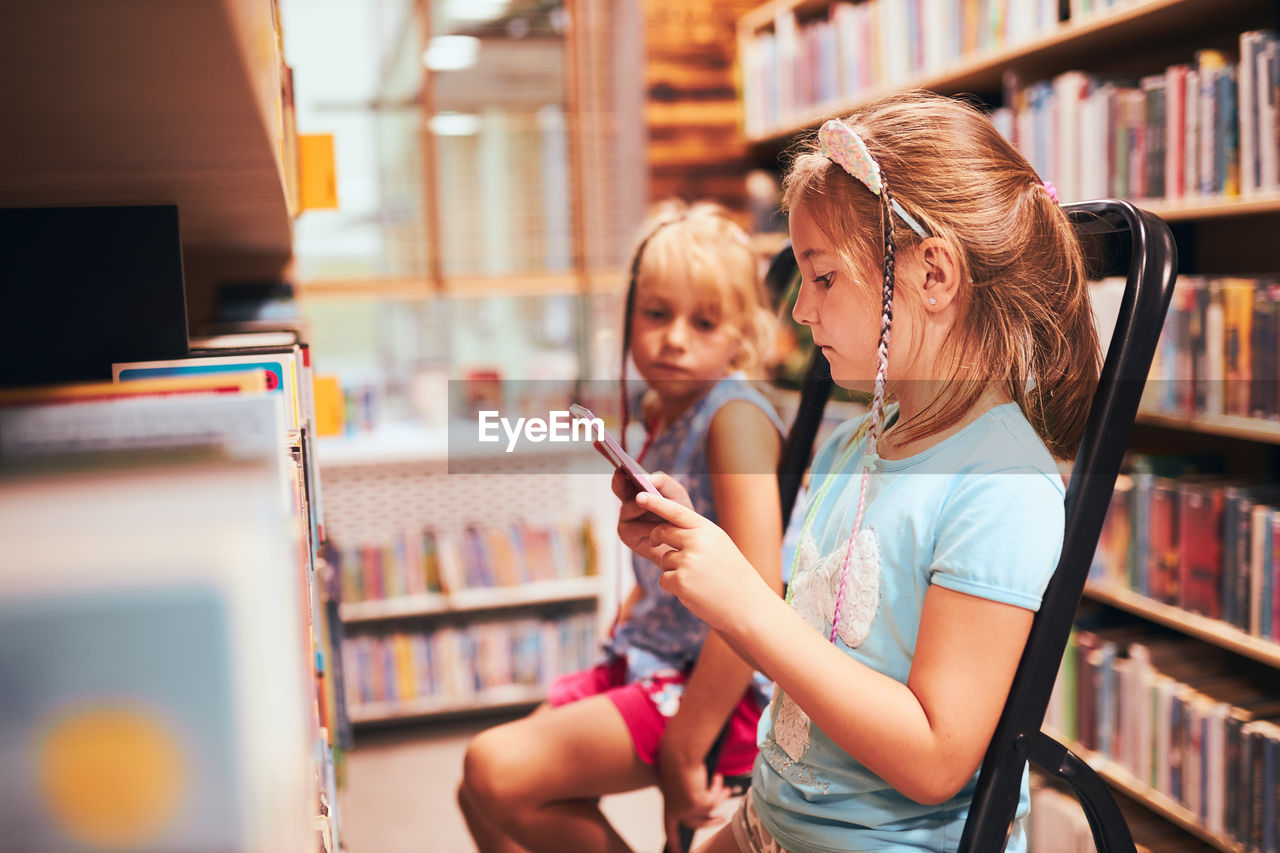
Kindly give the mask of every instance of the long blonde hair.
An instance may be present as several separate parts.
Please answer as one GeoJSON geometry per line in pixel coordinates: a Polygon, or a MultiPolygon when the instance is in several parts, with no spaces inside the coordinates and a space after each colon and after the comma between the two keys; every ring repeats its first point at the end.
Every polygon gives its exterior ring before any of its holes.
{"type": "MultiPolygon", "coordinates": [[[[1083,253],[1067,215],[1049,195],[1033,168],[980,111],[967,103],[926,92],[906,92],[883,97],[861,107],[843,120],[863,139],[897,202],[932,235],[948,241],[957,251],[960,266],[959,319],[943,343],[942,358],[953,365],[950,381],[918,417],[901,426],[904,442],[935,433],[959,421],[984,392],[976,366],[997,370],[985,380],[1000,382],[1008,396],[1017,403],[1054,457],[1072,457],[1082,434],[1100,366],[1100,354],[1090,306],[1083,253]]],[[[784,208],[803,205],[849,269],[864,272],[873,259],[885,258],[885,294],[891,294],[894,249],[910,248],[922,239],[888,211],[888,191],[879,199],[822,153],[815,138],[796,155],[784,181],[784,208]]]]}
{"type": "Polygon", "coordinates": [[[711,201],[689,203],[670,199],[654,206],[641,229],[641,237],[633,254],[625,306],[622,350],[623,410],[624,431],[631,411],[625,388],[637,291],[647,281],[662,280],[677,276],[694,288],[712,290],[718,294],[726,321],[736,324],[742,346],[730,366],[749,373],[767,361],[772,353],[777,319],[770,310],[759,263],[746,232],[733,219],[726,208],[711,201]]]}

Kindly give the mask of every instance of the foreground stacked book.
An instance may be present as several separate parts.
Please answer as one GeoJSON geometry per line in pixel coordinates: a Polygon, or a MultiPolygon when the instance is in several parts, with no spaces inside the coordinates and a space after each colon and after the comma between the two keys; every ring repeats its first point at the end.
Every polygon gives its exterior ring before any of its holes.
{"type": "Polygon", "coordinates": [[[0,606],[0,737],[0,833],[6,848],[33,850],[315,851],[337,849],[336,778],[328,641],[316,578],[319,493],[307,459],[309,413],[300,347],[293,343],[274,367],[263,367],[266,351],[233,354],[213,341],[195,357],[164,365],[116,365],[120,382],[0,391],[0,606]]]}

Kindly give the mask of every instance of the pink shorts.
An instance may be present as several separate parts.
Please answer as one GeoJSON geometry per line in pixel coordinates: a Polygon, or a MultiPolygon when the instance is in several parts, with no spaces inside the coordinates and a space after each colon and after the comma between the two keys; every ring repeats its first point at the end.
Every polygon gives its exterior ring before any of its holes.
{"type": "MultiPolygon", "coordinates": [[[[656,762],[661,739],[670,715],[678,706],[686,678],[684,674],[654,677],[631,683],[626,682],[626,660],[619,659],[611,664],[603,664],[556,679],[549,688],[548,699],[551,706],[560,706],[594,695],[606,695],[619,710],[630,733],[639,758],[648,765],[656,762]]],[[[757,751],[757,727],[762,711],[749,688],[734,710],[720,755],[717,771],[726,776],[750,774],[757,751]]]]}

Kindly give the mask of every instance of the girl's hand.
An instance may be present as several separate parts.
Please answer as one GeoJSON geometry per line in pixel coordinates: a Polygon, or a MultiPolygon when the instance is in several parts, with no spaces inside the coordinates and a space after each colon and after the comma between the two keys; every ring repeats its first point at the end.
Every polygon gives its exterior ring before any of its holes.
{"type": "Polygon", "coordinates": [[[714,629],[733,636],[732,628],[745,613],[777,596],[723,530],[691,509],[669,499],[642,493],[635,498],[637,508],[666,521],[652,526],[649,535],[649,546],[660,555],[655,562],[665,572],[659,581],[663,589],[677,596],[686,607],[714,629]]]}
{"type": "MultiPolygon", "coordinates": [[[[663,519],[638,506],[635,501],[637,490],[620,471],[615,471],[611,483],[612,490],[621,501],[617,530],[620,538],[627,547],[645,559],[658,563],[665,549],[655,549],[650,545],[649,536],[654,526],[663,523],[663,519]]],[[[662,472],[655,472],[650,475],[650,480],[663,495],[692,510],[692,503],[688,493],[678,481],[662,472]]]]}
{"type": "Polygon", "coordinates": [[[732,793],[723,783],[723,777],[717,773],[708,785],[706,766],[700,761],[686,766],[663,748],[658,759],[659,782],[664,804],[664,826],[670,850],[674,853],[689,853],[679,848],[679,826],[684,825],[697,829],[723,821],[722,817],[716,815],[715,811],[732,793]]]}

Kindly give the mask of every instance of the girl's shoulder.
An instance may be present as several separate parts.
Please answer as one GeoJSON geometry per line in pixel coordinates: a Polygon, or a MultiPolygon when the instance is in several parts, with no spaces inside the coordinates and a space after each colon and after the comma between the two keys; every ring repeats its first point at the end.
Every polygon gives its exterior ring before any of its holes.
{"type": "Polygon", "coordinates": [[[753,413],[742,403],[749,404],[763,413],[779,432],[785,432],[785,426],[771,401],[755,385],[751,380],[740,374],[732,374],[721,379],[711,390],[704,399],[705,413],[709,419],[714,419],[728,406],[732,417],[750,417],[753,413]]]}
{"type": "Polygon", "coordinates": [[[1021,409],[1015,403],[1007,403],[989,410],[981,420],[984,429],[974,430],[972,438],[965,451],[972,460],[970,473],[1003,473],[1036,471],[1045,474],[1050,480],[1061,483],[1058,464],[1021,409]]]}

